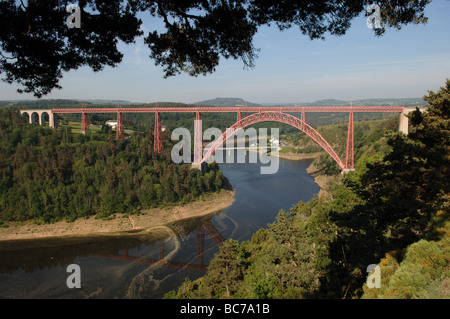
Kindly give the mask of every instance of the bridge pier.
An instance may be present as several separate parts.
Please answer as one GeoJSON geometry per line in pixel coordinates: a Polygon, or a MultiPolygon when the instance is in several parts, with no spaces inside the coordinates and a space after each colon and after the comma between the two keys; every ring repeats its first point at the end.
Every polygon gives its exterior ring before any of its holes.
{"type": "Polygon", "coordinates": [[[401,114],[400,112],[399,127],[399,131],[405,135],[408,135],[409,131],[409,127],[408,129],[409,123],[409,118],[407,117],[408,111],[406,114],[404,110],[401,114]]]}
{"type": "Polygon", "coordinates": [[[345,169],[354,169],[354,127],[353,120],[354,116],[353,115],[353,111],[351,111],[349,115],[348,128],[347,144],[346,153],[346,160],[345,169]]]}
{"type": "Polygon", "coordinates": [[[203,133],[201,115],[197,110],[196,114],[196,118],[194,122],[194,159],[193,163],[197,163],[197,164],[201,163],[202,159],[203,151],[203,133]]]}
{"type": "Polygon", "coordinates": [[[238,111],[237,114],[237,118],[238,128],[239,128],[241,127],[242,115],[240,111],[238,111]]]}
{"type": "Polygon", "coordinates": [[[89,128],[89,123],[88,118],[86,114],[87,113],[82,113],[81,124],[81,132],[82,134],[86,134],[86,132],[89,128]]]}
{"type": "Polygon", "coordinates": [[[399,130],[402,133],[406,135],[408,135],[409,131],[409,121],[408,114],[416,110],[417,108],[422,113],[426,111],[426,107],[404,107],[402,113],[400,113],[399,130]]]}
{"type": "Polygon", "coordinates": [[[301,113],[301,129],[304,130],[305,128],[306,119],[305,116],[305,112],[304,108],[302,108],[301,113]]]}
{"type": "Polygon", "coordinates": [[[162,132],[162,129],[160,116],[159,112],[155,112],[155,118],[154,137],[154,152],[157,154],[159,154],[163,152],[162,132]]]}
{"type": "Polygon", "coordinates": [[[116,135],[116,139],[120,139],[124,138],[124,129],[122,113],[120,112],[118,112],[117,115],[117,120],[116,135]]]}

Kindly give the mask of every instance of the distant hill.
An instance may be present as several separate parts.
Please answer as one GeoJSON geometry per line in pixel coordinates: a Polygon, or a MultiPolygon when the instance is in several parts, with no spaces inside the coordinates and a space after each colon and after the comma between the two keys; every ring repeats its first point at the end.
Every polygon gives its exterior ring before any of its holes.
{"type": "MultiPolygon", "coordinates": [[[[250,106],[254,107],[271,106],[293,106],[296,104],[299,106],[349,106],[352,101],[354,105],[365,106],[401,106],[405,103],[405,106],[419,106],[428,104],[421,98],[377,98],[349,101],[334,99],[326,99],[303,103],[263,103],[259,104],[246,101],[241,98],[216,98],[214,99],[201,101],[197,103],[203,105],[223,107],[236,106],[250,106]]],[[[74,99],[43,99],[41,100],[0,100],[0,107],[17,106],[34,107],[38,108],[53,107],[75,107],[82,104],[93,105],[134,105],[139,106],[147,103],[135,103],[123,100],[92,100],[88,99],[84,100],[74,99]]],[[[160,106],[186,106],[186,104],[182,103],[160,102],[160,106]]]]}
{"type": "Polygon", "coordinates": [[[428,103],[422,99],[424,98],[373,98],[371,99],[356,100],[352,102],[355,105],[368,106],[372,105],[381,106],[401,106],[405,103],[405,106],[418,106],[425,105],[428,103]]]}
{"type": "Polygon", "coordinates": [[[102,100],[100,99],[96,100],[84,99],[86,100],[72,99],[25,99],[23,100],[4,100],[0,101],[0,107],[9,106],[21,106],[41,108],[44,107],[57,107],[66,106],[70,105],[75,106],[83,104],[92,105],[128,105],[133,103],[128,101],[122,100],[102,100]]]}
{"type": "Polygon", "coordinates": [[[333,99],[322,99],[324,100],[319,100],[314,102],[301,104],[299,105],[303,106],[345,106],[350,105],[350,102],[348,101],[333,99]]]}
{"type": "Polygon", "coordinates": [[[364,99],[349,101],[334,99],[328,99],[318,100],[313,102],[295,103],[263,103],[264,106],[291,106],[295,105],[302,106],[348,106],[352,103],[359,106],[403,106],[404,103],[406,107],[407,106],[419,106],[428,104],[421,98],[373,98],[369,99],[364,99]]]}
{"type": "Polygon", "coordinates": [[[201,101],[197,104],[203,105],[216,106],[220,107],[241,106],[245,106],[247,102],[247,106],[261,106],[261,105],[243,100],[242,98],[216,98],[214,99],[201,101]]]}
{"type": "Polygon", "coordinates": [[[85,100],[77,100],[75,101],[83,102],[87,102],[93,104],[112,104],[116,105],[135,104],[135,103],[129,101],[123,100],[109,100],[97,99],[93,100],[87,99],[85,100]]]}
{"type": "Polygon", "coordinates": [[[417,106],[424,105],[427,103],[421,98],[374,98],[370,99],[365,99],[350,101],[339,100],[333,99],[319,100],[314,102],[302,104],[300,105],[304,106],[347,106],[351,104],[361,106],[401,106],[405,103],[405,106],[417,106]]]}

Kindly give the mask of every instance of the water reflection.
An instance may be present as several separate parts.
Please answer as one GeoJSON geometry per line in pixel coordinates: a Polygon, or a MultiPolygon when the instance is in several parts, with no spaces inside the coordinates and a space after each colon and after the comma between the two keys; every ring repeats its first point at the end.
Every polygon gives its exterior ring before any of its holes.
{"type": "Polygon", "coordinates": [[[103,255],[100,257],[116,260],[153,265],[157,264],[162,267],[169,267],[179,269],[195,270],[196,271],[206,272],[206,266],[204,266],[203,260],[205,233],[206,232],[219,248],[225,239],[218,231],[211,221],[207,221],[199,227],[195,229],[196,249],[197,252],[198,264],[187,263],[170,261],[167,257],[166,252],[166,239],[157,241],[158,251],[158,258],[138,257],[130,255],[128,249],[123,249],[122,254],[116,255],[103,255]]]}
{"type": "Polygon", "coordinates": [[[161,298],[166,292],[178,288],[187,278],[194,280],[204,275],[204,271],[217,252],[224,239],[231,238],[240,241],[249,240],[254,232],[272,222],[280,209],[288,209],[300,200],[307,201],[320,190],[312,177],[305,172],[310,162],[297,162],[281,160],[279,173],[272,175],[260,175],[258,164],[220,164],[221,169],[235,189],[235,200],[232,206],[208,216],[176,222],[167,226],[140,232],[130,232],[117,237],[97,236],[93,238],[82,238],[21,241],[0,244],[0,298],[161,298]],[[81,289],[68,289],[65,281],[69,275],[66,271],[69,264],[79,264],[81,271],[81,289]]]}
{"type": "MultiPolygon", "coordinates": [[[[216,252],[225,239],[211,220],[214,215],[197,218],[184,223],[180,222],[143,233],[130,233],[124,236],[110,238],[104,237],[49,240],[19,241],[0,244],[0,298],[147,298],[158,298],[162,296],[160,288],[170,277],[190,276],[196,278],[204,274],[212,254],[216,252]],[[82,289],[68,289],[65,284],[68,274],[65,269],[71,264],[80,264],[82,276],[82,289]],[[207,250],[209,258],[205,260],[205,249],[207,250]]],[[[169,283],[173,290],[177,287],[169,283]]]]}

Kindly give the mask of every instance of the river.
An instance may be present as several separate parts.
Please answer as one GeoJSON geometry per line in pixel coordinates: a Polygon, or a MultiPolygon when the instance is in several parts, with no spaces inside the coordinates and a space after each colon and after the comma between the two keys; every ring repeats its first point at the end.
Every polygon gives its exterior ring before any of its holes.
{"type": "Polygon", "coordinates": [[[260,175],[260,163],[220,164],[220,168],[235,190],[235,201],[231,206],[211,215],[176,223],[153,234],[122,238],[96,238],[81,241],[41,240],[36,242],[32,248],[25,242],[0,248],[0,298],[132,298],[147,298],[160,299],[167,292],[178,287],[187,278],[193,280],[205,274],[206,267],[217,252],[221,241],[231,238],[241,241],[249,240],[255,232],[273,222],[280,209],[288,210],[299,201],[309,201],[320,189],[311,176],[305,172],[311,161],[293,161],[280,159],[278,173],[269,175],[260,175]],[[81,288],[68,288],[66,281],[71,274],[66,271],[69,264],[79,265],[81,288]]]}

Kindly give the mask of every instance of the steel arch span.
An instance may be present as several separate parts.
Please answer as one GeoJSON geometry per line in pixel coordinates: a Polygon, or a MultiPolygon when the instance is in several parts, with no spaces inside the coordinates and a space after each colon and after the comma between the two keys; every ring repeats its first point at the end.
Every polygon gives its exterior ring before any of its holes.
{"type": "Polygon", "coordinates": [[[304,121],[304,119],[300,119],[292,115],[286,113],[269,111],[270,112],[262,112],[254,113],[238,121],[224,132],[212,145],[203,157],[201,163],[205,162],[215,153],[216,149],[225,143],[230,137],[234,136],[235,133],[244,128],[257,123],[267,121],[274,121],[288,124],[304,132],[323,148],[337,163],[343,170],[345,166],[339,157],[329,143],[313,128],[304,121]]]}

